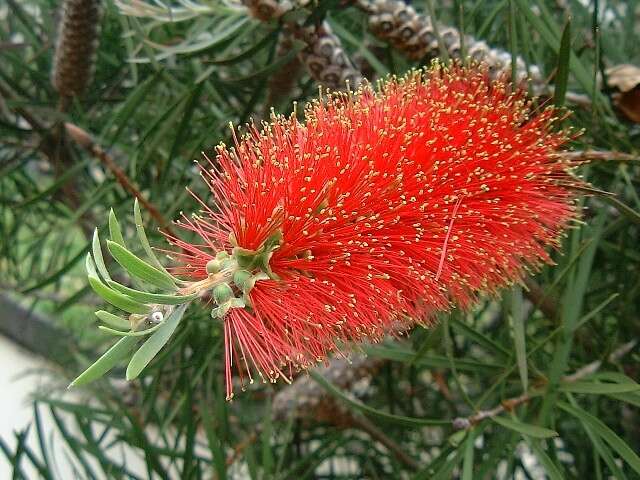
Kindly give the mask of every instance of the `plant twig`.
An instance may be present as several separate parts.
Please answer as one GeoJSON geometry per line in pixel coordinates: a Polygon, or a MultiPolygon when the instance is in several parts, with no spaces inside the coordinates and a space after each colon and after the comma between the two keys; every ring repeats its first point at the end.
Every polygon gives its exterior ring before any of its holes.
{"type": "Polygon", "coordinates": [[[614,151],[583,150],[585,151],[578,151],[564,152],[561,154],[562,158],[574,162],[583,162],[606,161],[640,161],[640,156],[622,152],[614,151]]]}
{"type": "MultiPolygon", "coordinates": [[[[531,391],[502,401],[500,405],[488,410],[482,410],[473,415],[466,417],[457,417],[452,422],[453,428],[457,430],[467,429],[477,424],[485,419],[495,417],[506,411],[510,411],[520,405],[528,402],[535,396],[535,392],[531,391]]],[[[563,377],[561,381],[570,383],[575,382],[587,376],[596,372],[603,364],[603,360],[597,360],[582,367],[571,374],[563,377]]],[[[638,339],[634,339],[622,345],[611,353],[608,357],[608,362],[614,362],[630,352],[638,343],[638,339]]]]}
{"type": "Polygon", "coordinates": [[[226,462],[226,466],[231,466],[236,460],[244,451],[248,447],[256,441],[258,437],[259,429],[257,429],[235,446],[231,454],[227,457],[226,462]]]}
{"type": "Polygon", "coordinates": [[[531,278],[526,278],[524,281],[525,288],[523,292],[530,302],[544,314],[548,319],[556,319],[558,310],[557,301],[547,293],[544,290],[536,281],[531,278]]]}
{"type": "Polygon", "coordinates": [[[382,444],[401,462],[413,470],[417,470],[420,468],[420,464],[413,458],[407,454],[405,450],[392,439],[365,417],[361,415],[351,415],[351,419],[353,426],[365,432],[374,440],[382,444]]]}
{"type": "Polygon", "coordinates": [[[91,135],[80,127],[68,122],[64,124],[66,132],[71,139],[101,162],[113,174],[117,181],[122,187],[136,198],[156,221],[162,227],[169,233],[173,235],[170,228],[169,223],[155,206],[144,197],[140,191],[121,168],[116,163],[112,157],[99,145],[95,142],[91,135]]]}

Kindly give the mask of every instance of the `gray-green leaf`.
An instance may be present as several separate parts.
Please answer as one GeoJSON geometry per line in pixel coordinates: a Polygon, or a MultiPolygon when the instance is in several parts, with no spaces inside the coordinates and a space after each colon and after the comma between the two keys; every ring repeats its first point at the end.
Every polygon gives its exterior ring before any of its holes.
{"type": "Polygon", "coordinates": [[[127,368],[126,375],[127,380],[131,380],[137,378],[142,371],[147,366],[160,350],[167,342],[177,327],[183,316],[188,304],[184,304],[174,310],[162,324],[160,328],[147,340],[133,356],[127,368]]]}
{"type": "Polygon", "coordinates": [[[142,303],[138,302],[127,296],[108,287],[100,281],[90,254],[87,254],[86,261],[86,267],[89,283],[96,293],[109,303],[121,309],[130,313],[146,314],[151,310],[150,307],[142,303]]]}
{"type": "Polygon", "coordinates": [[[199,294],[195,293],[190,295],[171,295],[150,293],[134,289],[120,284],[114,281],[107,281],[108,285],[115,290],[120,292],[130,297],[135,300],[145,303],[151,303],[169,305],[177,305],[185,303],[195,299],[199,294]]]}
{"type": "Polygon", "coordinates": [[[111,313],[103,310],[95,311],[95,315],[104,323],[116,329],[123,330],[130,330],[131,326],[129,321],[111,313]]]}
{"type": "Polygon", "coordinates": [[[177,290],[173,277],[167,273],[156,268],[150,265],[135,255],[118,243],[107,240],[107,246],[114,259],[134,277],[153,285],[159,288],[173,291],[177,290]]]}
{"type": "Polygon", "coordinates": [[[125,245],[124,240],[120,226],[114,211],[113,209],[110,209],[108,221],[109,229],[111,240],[119,244],[124,247],[125,245]]]}
{"type": "Polygon", "coordinates": [[[127,296],[108,287],[95,277],[89,275],[88,279],[91,286],[96,293],[106,301],[116,307],[130,313],[145,314],[149,313],[152,310],[149,306],[134,300],[127,296]]]}
{"type": "Polygon", "coordinates": [[[140,242],[151,262],[155,267],[163,271],[168,274],[168,273],[164,267],[158,259],[149,243],[144,227],[142,217],[140,210],[138,199],[136,197],[134,204],[134,219],[137,235],[140,242]]]}
{"type": "Polygon", "coordinates": [[[96,228],[93,235],[92,245],[93,257],[98,270],[100,274],[105,281],[112,280],[109,274],[103,259],[98,232],[98,229],[96,228]]]}
{"type": "Polygon", "coordinates": [[[70,387],[83,385],[91,382],[101,377],[113,368],[119,361],[123,359],[126,355],[133,347],[137,341],[135,337],[124,337],[115,344],[96,361],[74,380],[69,386],[70,387]]]}

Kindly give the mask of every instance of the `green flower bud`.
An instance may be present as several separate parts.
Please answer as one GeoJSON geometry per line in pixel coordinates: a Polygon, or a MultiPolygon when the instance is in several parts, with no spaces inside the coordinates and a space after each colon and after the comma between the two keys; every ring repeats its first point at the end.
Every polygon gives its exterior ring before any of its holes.
{"type": "Polygon", "coordinates": [[[221,261],[229,258],[229,254],[225,251],[221,251],[216,254],[216,259],[221,261]]]}
{"type": "Polygon", "coordinates": [[[233,296],[233,291],[231,287],[226,283],[222,283],[213,288],[213,295],[214,299],[219,306],[229,301],[233,296]]]}
{"type": "Polygon", "coordinates": [[[211,260],[207,262],[206,266],[206,270],[208,274],[214,274],[218,273],[221,269],[221,261],[216,258],[211,260]]]}
{"type": "Polygon", "coordinates": [[[233,277],[233,281],[236,286],[240,289],[243,290],[245,285],[247,281],[251,276],[250,272],[246,270],[238,270],[234,273],[233,277]]]}

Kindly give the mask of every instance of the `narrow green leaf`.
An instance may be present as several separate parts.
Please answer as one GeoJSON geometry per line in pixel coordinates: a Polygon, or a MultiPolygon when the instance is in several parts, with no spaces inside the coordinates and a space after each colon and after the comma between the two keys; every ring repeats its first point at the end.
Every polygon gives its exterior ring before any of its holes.
{"type": "Polygon", "coordinates": [[[120,293],[108,287],[100,281],[97,277],[89,276],[88,279],[89,283],[95,292],[106,301],[112,305],[125,311],[130,313],[145,314],[149,313],[151,309],[149,306],[136,301],[127,296],[120,293]]]}
{"type": "Polygon", "coordinates": [[[559,390],[566,392],[588,394],[609,394],[628,393],[640,391],[640,385],[633,383],[628,384],[612,383],[605,383],[586,381],[578,381],[574,382],[570,382],[560,383],[559,390]]]}
{"type": "Polygon", "coordinates": [[[562,336],[558,338],[548,374],[548,386],[547,393],[544,397],[539,418],[543,421],[547,421],[552,410],[555,406],[557,398],[556,390],[567,367],[573,344],[573,333],[580,318],[587,292],[590,285],[589,281],[599,241],[603,233],[605,221],[607,217],[606,212],[602,211],[593,219],[589,225],[584,227],[580,230],[574,230],[570,235],[572,255],[581,249],[581,245],[587,244],[587,246],[578,258],[576,263],[568,274],[570,277],[561,302],[562,336]]]}
{"type": "Polygon", "coordinates": [[[467,437],[469,433],[469,431],[465,430],[460,430],[456,431],[448,437],[447,442],[453,446],[453,447],[458,448],[461,444],[467,437]]]}
{"type": "Polygon", "coordinates": [[[138,57],[130,60],[131,62],[140,63],[149,63],[152,59],[159,60],[163,60],[173,55],[188,54],[202,54],[208,51],[214,51],[218,45],[232,37],[239,31],[250,21],[248,17],[243,16],[238,19],[237,17],[230,17],[218,26],[219,30],[215,33],[202,40],[194,42],[184,42],[177,45],[167,46],[147,40],[143,43],[161,51],[162,53],[148,55],[144,57],[138,57]]]}
{"type": "Polygon", "coordinates": [[[583,325],[592,319],[610,303],[621,294],[616,292],[612,294],[606,299],[597,306],[590,312],[579,319],[573,327],[572,332],[574,332],[583,325]]]}
{"type": "MultiPolygon", "coordinates": [[[[518,12],[524,15],[531,26],[538,31],[542,40],[552,48],[559,51],[559,40],[560,34],[559,29],[552,18],[549,20],[554,24],[547,27],[541,17],[536,14],[532,4],[526,0],[516,0],[519,6],[518,12]]],[[[571,52],[570,55],[570,66],[576,79],[585,91],[591,91],[592,83],[592,76],[583,65],[578,57],[571,52]]],[[[603,100],[601,94],[597,91],[596,99],[603,100]]],[[[543,8],[543,3],[539,2],[535,5],[543,8]]],[[[543,15],[546,13],[545,9],[541,8],[543,15]]]]}
{"type": "Polygon", "coordinates": [[[593,429],[593,432],[603,438],[611,448],[619,454],[624,460],[636,473],[640,474],[640,457],[632,450],[630,446],[626,443],[612,430],[600,420],[594,416],[579,407],[563,402],[558,402],[558,406],[563,410],[575,417],[583,423],[593,429]]]}
{"type": "Polygon", "coordinates": [[[628,480],[622,469],[618,465],[618,460],[614,458],[614,456],[601,437],[596,434],[593,429],[583,423],[582,425],[593,446],[594,451],[602,458],[616,480],[628,480]]]}
{"type": "Polygon", "coordinates": [[[330,21],[331,26],[336,35],[340,37],[346,43],[351,45],[364,57],[379,76],[384,76],[389,74],[389,68],[371,51],[366,42],[363,42],[361,38],[350,31],[350,29],[346,28],[336,21],[330,21]]]}
{"type": "Polygon", "coordinates": [[[564,105],[567,88],[568,78],[570,68],[571,52],[571,21],[568,20],[562,34],[558,56],[558,61],[555,82],[554,99],[554,103],[557,107],[561,107],[564,105]]]}
{"type": "Polygon", "coordinates": [[[93,258],[100,274],[105,281],[110,281],[111,279],[103,259],[97,227],[94,231],[92,243],[93,258]]]}
{"type": "MultiPolygon", "coordinates": [[[[448,457],[442,466],[430,477],[426,477],[430,480],[449,480],[454,477],[453,471],[459,463],[462,452],[459,448],[452,457],[448,457]]],[[[424,477],[420,477],[424,479],[424,477]]]]}
{"type": "Polygon", "coordinates": [[[135,344],[137,340],[133,337],[124,337],[115,344],[96,361],[74,380],[69,386],[70,387],[83,385],[91,382],[101,377],[109,371],[121,360],[128,354],[135,344]]]}
{"type": "MultiPolygon", "coordinates": [[[[188,140],[186,139],[190,136],[189,129],[194,123],[192,120],[194,113],[201,103],[199,100],[204,86],[204,82],[196,84],[191,91],[187,101],[182,112],[182,117],[177,125],[175,129],[175,136],[169,154],[169,158],[178,158],[180,155],[180,150],[188,140]]],[[[167,167],[164,171],[158,182],[162,183],[170,171],[167,167]]]]}
{"type": "Polygon", "coordinates": [[[199,411],[202,419],[202,424],[213,460],[213,464],[218,477],[218,478],[222,480],[227,478],[226,465],[226,459],[224,450],[216,424],[211,407],[211,403],[202,395],[200,402],[200,407],[199,411]]]}
{"type": "Polygon", "coordinates": [[[96,318],[97,317],[106,324],[114,328],[122,330],[128,330],[132,327],[129,321],[111,313],[103,310],[95,311],[96,318]]]}
{"type": "Polygon", "coordinates": [[[492,418],[493,421],[502,426],[522,434],[537,438],[548,438],[558,436],[556,431],[546,428],[524,423],[506,417],[498,416],[492,418]]]}
{"type": "Polygon", "coordinates": [[[168,273],[156,256],[148,240],[144,227],[142,217],[140,210],[138,199],[136,197],[134,204],[134,219],[137,235],[140,242],[142,246],[154,266],[166,273],[168,273]]]}
{"type": "Polygon", "coordinates": [[[427,11],[428,11],[432,21],[433,32],[437,42],[441,59],[444,63],[448,63],[450,59],[448,51],[445,43],[443,40],[438,27],[439,21],[436,14],[436,10],[432,1],[433,0],[426,0],[427,11]]]}
{"type": "Polygon", "coordinates": [[[85,267],[87,274],[89,277],[93,277],[98,278],[98,274],[97,272],[90,253],[87,253],[87,254],[85,258],[85,267]]]}
{"type": "Polygon", "coordinates": [[[113,208],[111,208],[109,214],[108,223],[110,235],[111,240],[117,243],[123,247],[125,247],[125,244],[121,229],[113,208]]]}
{"type": "Polygon", "coordinates": [[[514,83],[516,83],[517,66],[518,46],[518,39],[516,21],[516,7],[514,1],[510,0],[509,2],[508,15],[508,26],[507,30],[509,43],[509,51],[511,54],[511,78],[514,83]]]}
{"type": "Polygon", "coordinates": [[[16,206],[17,209],[25,209],[40,201],[47,199],[56,192],[60,190],[61,186],[73,180],[73,178],[78,176],[79,172],[87,166],[87,162],[85,161],[76,163],[62,174],[56,177],[56,181],[51,184],[50,186],[43,190],[28,198],[16,206]]]}
{"type": "Polygon", "coordinates": [[[636,407],[640,408],[640,394],[634,393],[616,393],[614,394],[608,394],[610,397],[622,402],[628,403],[636,407]]]}
{"type": "Polygon", "coordinates": [[[470,340],[474,341],[484,348],[491,352],[498,354],[502,358],[509,356],[509,351],[493,340],[486,335],[483,334],[467,325],[463,322],[451,317],[450,322],[451,327],[458,333],[469,338],[470,340]]]}
{"type": "Polygon", "coordinates": [[[46,469],[51,471],[51,462],[49,458],[49,450],[46,445],[45,435],[44,431],[43,424],[39,410],[39,405],[37,400],[34,400],[33,407],[34,421],[36,428],[37,438],[41,455],[46,469]]]}
{"type": "Polygon", "coordinates": [[[627,205],[621,201],[617,198],[611,195],[605,195],[603,198],[605,201],[613,206],[620,212],[628,218],[637,225],[640,225],[640,213],[627,205]]]}
{"type": "Polygon", "coordinates": [[[153,303],[169,305],[177,305],[186,303],[197,298],[198,294],[196,293],[189,295],[177,295],[155,294],[134,289],[120,284],[114,281],[107,281],[108,285],[115,290],[143,303],[153,303]]]}
{"type": "Polygon", "coordinates": [[[116,261],[134,277],[165,290],[177,290],[173,277],[167,273],[156,268],[145,262],[118,243],[108,240],[107,247],[116,261]]]}
{"type": "Polygon", "coordinates": [[[128,337],[139,337],[149,335],[158,330],[163,324],[161,323],[145,330],[135,331],[125,331],[117,330],[102,326],[98,327],[100,330],[117,336],[128,337]]]}
{"type": "Polygon", "coordinates": [[[273,433],[273,424],[271,404],[268,404],[265,409],[265,413],[261,421],[262,431],[260,435],[261,443],[261,452],[262,456],[261,463],[264,478],[273,478],[274,462],[272,439],[273,433]]]}
{"type": "Polygon", "coordinates": [[[138,302],[127,296],[108,287],[100,281],[94,264],[90,254],[87,254],[85,264],[88,276],[89,283],[95,292],[103,298],[107,302],[127,312],[132,313],[145,314],[150,312],[151,308],[143,303],[138,302]]]}
{"type": "Polygon", "coordinates": [[[524,392],[528,390],[528,378],[527,355],[525,329],[525,317],[523,304],[522,291],[521,287],[514,287],[508,296],[513,332],[517,364],[520,378],[524,392]]]}
{"type": "Polygon", "coordinates": [[[624,374],[619,372],[609,371],[603,371],[601,372],[596,372],[585,378],[591,379],[600,380],[621,384],[640,385],[635,380],[628,376],[624,374]]]}
{"type": "Polygon", "coordinates": [[[71,270],[82,257],[87,250],[89,249],[90,245],[88,244],[79,251],[79,252],[62,267],[58,270],[52,274],[41,280],[35,284],[21,291],[21,293],[25,295],[35,291],[39,291],[46,286],[57,281],[62,278],[64,274],[71,270]]]}
{"type": "MultiPolygon", "coordinates": [[[[432,368],[450,368],[450,362],[447,357],[436,355],[424,355],[420,358],[416,360],[416,353],[410,350],[402,348],[381,346],[366,345],[362,348],[367,354],[377,358],[382,358],[407,363],[412,363],[417,366],[422,366],[432,368]]],[[[495,363],[482,362],[463,358],[456,358],[456,369],[460,371],[473,371],[484,372],[502,370],[505,366],[495,363]]]]}
{"type": "Polygon", "coordinates": [[[228,79],[225,79],[222,83],[230,85],[236,85],[254,81],[269,75],[283,66],[288,64],[301,51],[306,47],[305,43],[297,40],[292,43],[289,51],[284,55],[271,62],[267,65],[245,76],[228,79]]]}
{"type": "Polygon", "coordinates": [[[474,476],[474,472],[473,468],[474,464],[475,440],[476,437],[475,430],[471,430],[465,442],[464,451],[462,471],[462,480],[473,480],[474,476]]]}
{"type": "MultiPolygon", "coordinates": [[[[135,88],[133,88],[125,100],[118,105],[117,112],[109,117],[106,124],[100,133],[100,138],[105,138],[112,131],[112,127],[117,125],[115,132],[109,139],[109,145],[113,145],[119,138],[122,132],[129,124],[129,120],[155,86],[157,82],[161,77],[160,71],[141,82],[134,81],[135,88]]],[[[130,64],[132,69],[136,68],[136,64],[130,64]]]]}
{"type": "Polygon", "coordinates": [[[449,425],[451,422],[447,420],[415,418],[391,414],[373,408],[366,405],[358,400],[347,395],[317,372],[314,370],[310,370],[309,375],[326,390],[331,394],[340,399],[355,409],[373,416],[379,419],[394,423],[398,425],[402,425],[410,427],[416,427],[428,425],[449,425]]]}
{"type": "Polygon", "coordinates": [[[137,378],[142,371],[151,361],[167,342],[177,327],[183,316],[187,306],[186,304],[175,309],[161,325],[162,327],[151,336],[133,356],[127,368],[126,375],[127,380],[131,380],[137,378]]]}
{"type": "Polygon", "coordinates": [[[534,453],[540,462],[544,467],[547,474],[550,480],[564,480],[565,477],[560,466],[559,466],[549,457],[540,444],[540,440],[535,440],[525,435],[523,437],[534,453]]]}
{"type": "MultiPolygon", "coordinates": [[[[204,61],[206,64],[219,65],[231,65],[245,59],[252,58],[254,54],[261,50],[273,42],[279,32],[276,30],[273,31],[264,36],[258,41],[250,47],[241,53],[219,59],[208,59],[204,61]]],[[[247,32],[253,35],[253,31],[249,31],[247,32]]]]}

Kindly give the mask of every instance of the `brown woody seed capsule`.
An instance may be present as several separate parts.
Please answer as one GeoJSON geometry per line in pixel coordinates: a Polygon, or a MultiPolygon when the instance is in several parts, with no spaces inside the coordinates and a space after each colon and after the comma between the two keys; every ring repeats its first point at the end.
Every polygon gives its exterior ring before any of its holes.
{"type": "Polygon", "coordinates": [[[61,9],[61,14],[52,73],[52,83],[57,92],[64,97],[72,97],[80,95],[86,89],[93,73],[95,52],[98,40],[100,9],[100,2],[96,0],[64,0],[61,9]]]}

